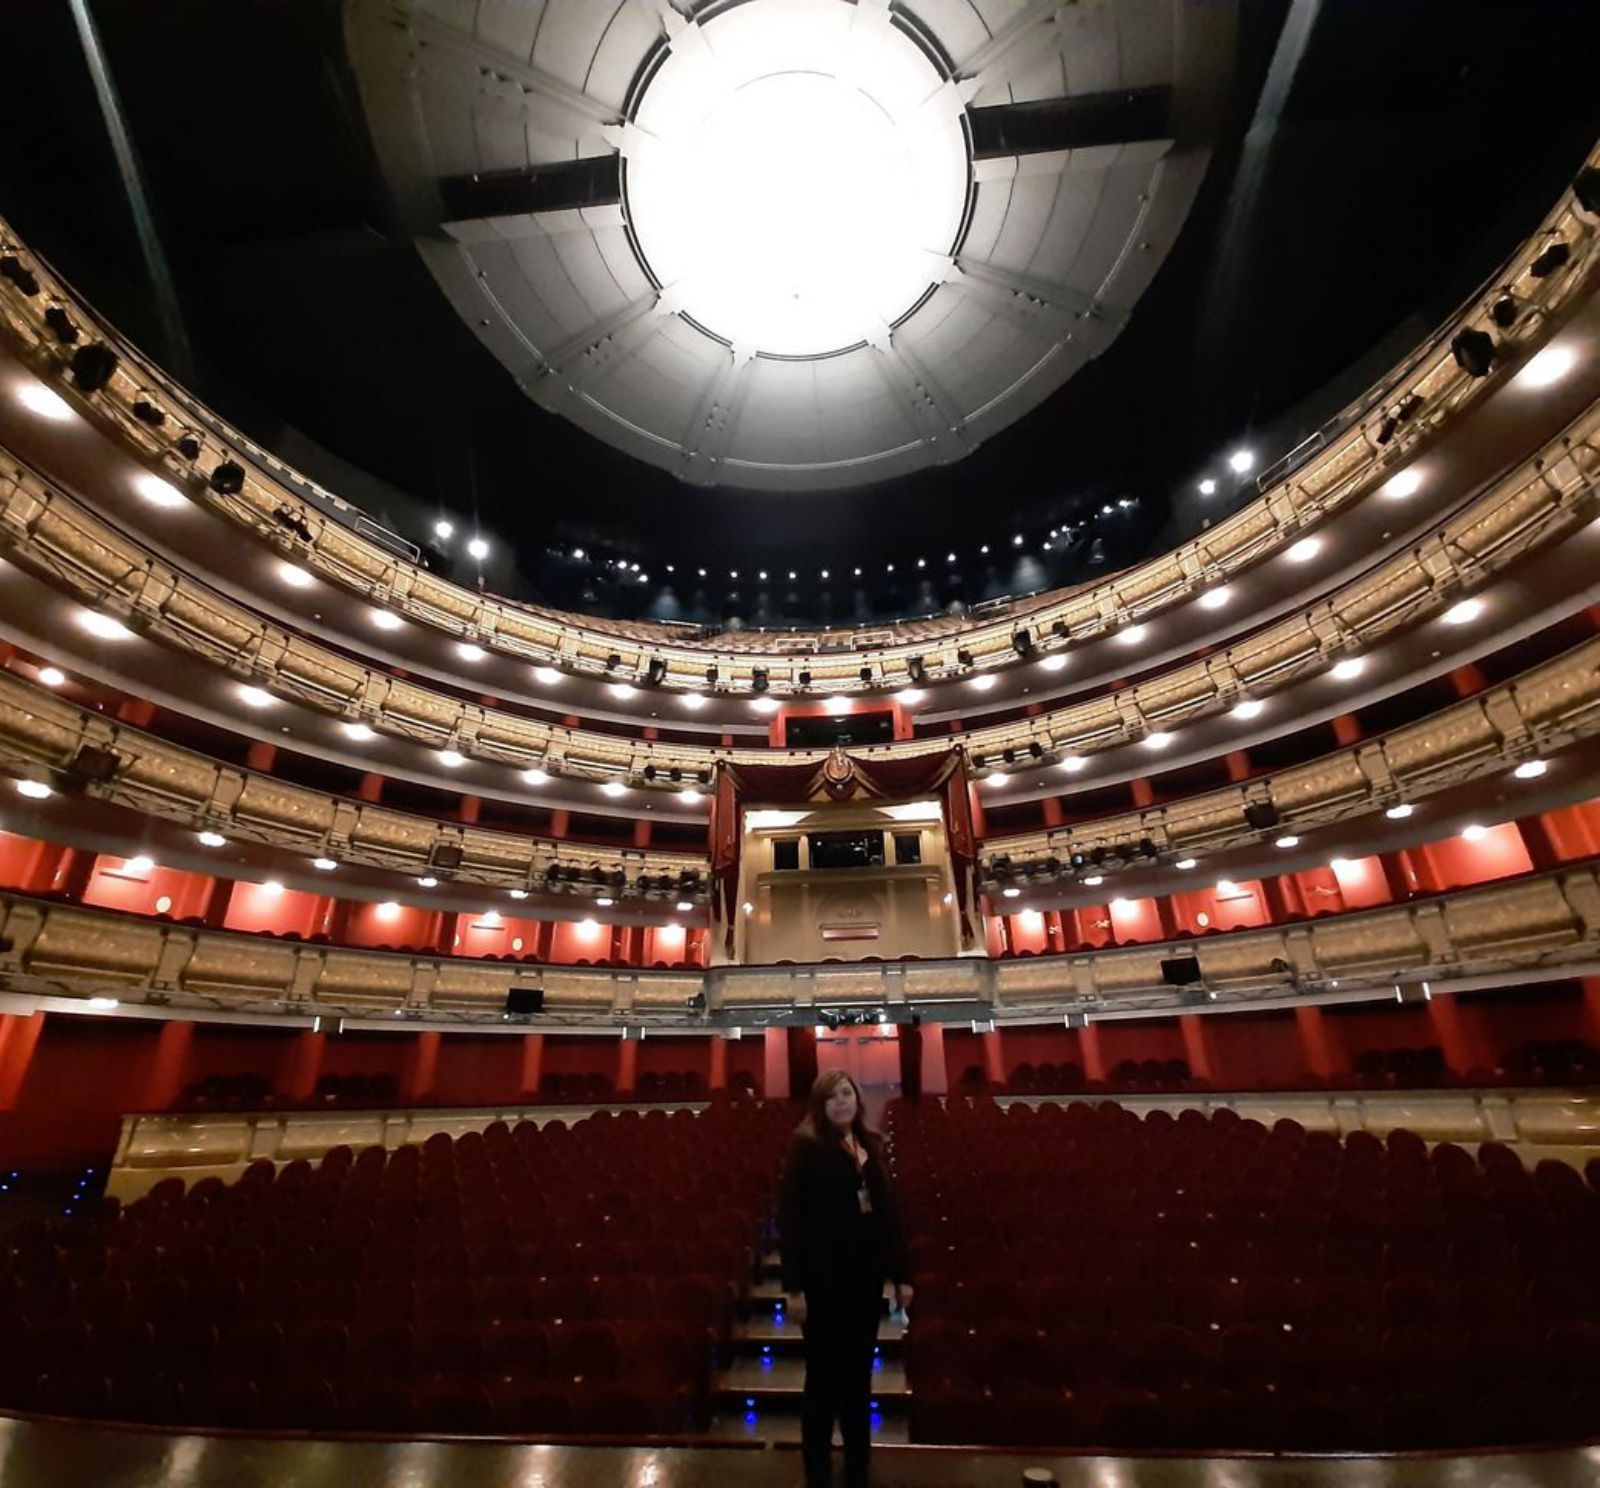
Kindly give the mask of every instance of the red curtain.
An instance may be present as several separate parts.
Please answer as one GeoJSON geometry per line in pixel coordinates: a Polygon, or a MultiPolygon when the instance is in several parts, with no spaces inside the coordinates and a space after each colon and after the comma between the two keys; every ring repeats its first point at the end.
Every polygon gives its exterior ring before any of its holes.
{"type": "Polygon", "coordinates": [[[727,950],[733,951],[744,809],[751,805],[794,805],[822,799],[893,801],[938,796],[952,859],[963,945],[972,938],[969,910],[972,871],[976,852],[964,751],[953,749],[905,759],[865,760],[845,754],[851,768],[848,779],[836,790],[830,791],[830,770],[837,771],[837,754],[824,761],[778,765],[719,763],[710,823],[711,868],[724,919],[727,950]]]}

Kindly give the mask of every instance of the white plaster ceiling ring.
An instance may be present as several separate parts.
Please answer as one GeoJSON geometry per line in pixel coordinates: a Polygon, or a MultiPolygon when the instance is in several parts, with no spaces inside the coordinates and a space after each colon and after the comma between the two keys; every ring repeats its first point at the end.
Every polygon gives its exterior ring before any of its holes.
{"type": "Polygon", "coordinates": [[[917,42],[891,22],[887,11],[837,0],[750,0],[686,30],[650,78],[622,135],[627,214],[639,252],[673,308],[742,354],[815,357],[881,339],[946,275],[966,213],[971,173],[961,100],[917,42]]]}

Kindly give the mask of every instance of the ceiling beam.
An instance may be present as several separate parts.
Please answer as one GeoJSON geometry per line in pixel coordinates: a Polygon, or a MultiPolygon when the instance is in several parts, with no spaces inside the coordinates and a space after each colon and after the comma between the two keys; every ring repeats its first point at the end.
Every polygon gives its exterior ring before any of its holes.
{"type": "Polygon", "coordinates": [[[446,224],[615,204],[621,201],[619,155],[613,153],[505,170],[444,177],[437,182],[444,208],[446,224]]]}
{"type": "Polygon", "coordinates": [[[1171,139],[1170,115],[1171,89],[1163,85],[968,109],[975,160],[1171,139]]]}

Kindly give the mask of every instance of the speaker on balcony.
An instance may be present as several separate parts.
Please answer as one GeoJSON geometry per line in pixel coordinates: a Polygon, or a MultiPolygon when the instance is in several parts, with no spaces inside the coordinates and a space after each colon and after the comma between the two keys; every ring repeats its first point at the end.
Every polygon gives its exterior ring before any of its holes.
{"type": "Polygon", "coordinates": [[[464,856],[462,847],[456,843],[435,843],[429,856],[429,867],[452,871],[460,868],[464,856]]]}
{"type": "Polygon", "coordinates": [[[1250,827],[1260,832],[1279,826],[1280,814],[1271,802],[1248,802],[1244,808],[1245,820],[1250,827]]]}
{"type": "Polygon", "coordinates": [[[1202,982],[1202,973],[1198,959],[1192,956],[1161,958],[1160,967],[1162,981],[1168,985],[1178,987],[1192,987],[1202,982]]]}
{"type": "Polygon", "coordinates": [[[505,1013],[509,1016],[522,1016],[539,1014],[543,1011],[544,991],[543,987],[511,987],[506,994],[505,1013]]]}
{"type": "Polygon", "coordinates": [[[67,789],[82,788],[89,784],[102,784],[114,778],[122,763],[120,756],[114,751],[100,746],[83,745],[77,751],[67,766],[65,785],[67,789]]]}

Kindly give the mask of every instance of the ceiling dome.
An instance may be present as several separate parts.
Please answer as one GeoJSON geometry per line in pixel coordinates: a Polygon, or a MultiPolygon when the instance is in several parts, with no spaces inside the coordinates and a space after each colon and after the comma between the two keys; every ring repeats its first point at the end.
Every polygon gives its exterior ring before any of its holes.
{"type": "Polygon", "coordinates": [[[1195,197],[1231,66],[1237,18],[1233,4],[1197,7],[1170,0],[1070,4],[965,0],[756,0],[678,8],[645,0],[604,8],[582,0],[473,6],[446,0],[350,0],[346,36],[380,158],[427,265],[461,314],[534,400],[623,450],[696,483],[788,490],[851,486],[958,459],[1035,406],[1113,340],[1173,243],[1195,197]]]}

